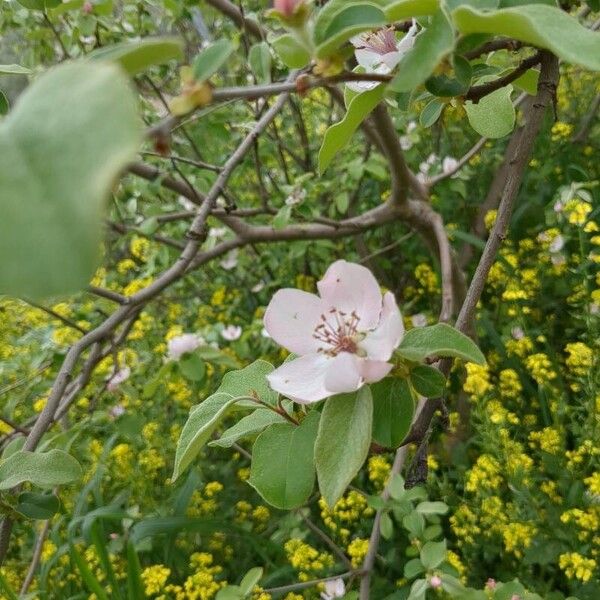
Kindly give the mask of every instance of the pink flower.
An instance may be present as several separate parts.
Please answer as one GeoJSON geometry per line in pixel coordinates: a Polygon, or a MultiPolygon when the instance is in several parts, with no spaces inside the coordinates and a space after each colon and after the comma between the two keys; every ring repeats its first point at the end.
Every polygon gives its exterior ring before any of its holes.
{"type": "Polygon", "coordinates": [[[182,355],[193,351],[201,345],[202,341],[198,336],[194,334],[187,333],[171,338],[168,342],[167,358],[174,361],[179,360],[182,355]]]}
{"type": "Polygon", "coordinates": [[[271,387],[276,391],[301,403],[311,403],[339,393],[356,391],[365,383],[378,381],[388,374],[393,365],[388,362],[404,334],[404,325],[393,294],[388,291],[383,297],[376,279],[368,269],[360,265],[340,260],[331,265],[317,286],[320,296],[294,289],[281,289],[273,296],[264,316],[265,329],[278,344],[301,356],[282,365],[268,376],[271,387]]]}
{"type": "Polygon", "coordinates": [[[229,325],[222,330],[221,335],[225,340],[230,341],[234,341],[240,338],[242,333],[242,327],[233,325],[229,325]]]}
{"type": "MultiPolygon", "coordinates": [[[[355,56],[356,60],[366,73],[371,73],[387,75],[391,73],[408,51],[412,49],[418,29],[415,21],[400,42],[396,38],[396,34],[393,27],[383,28],[374,32],[363,33],[350,39],[355,48],[355,56]]],[[[358,93],[375,88],[380,83],[364,81],[362,82],[352,82],[347,84],[350,89],[358,93]]]]}
{"type": "Polygon", "coordinates": [[[431,586],[433,589],[437,589],[441,587],[442,583],[442,581],[440,577],[436,575],[434,575],[430,578],[429,582],[431,586]]]}
{"type": "Polygon", "coordinates": [[[486,589],[493,590],[496,588],[496,581],[492,578],[488,578],[487,582],[486,583],[486,589]]]}
{"type": "Polygon", "coordinates": [[[113,392],[117,390],[121,384],[125,381],[130,377],[131,371],[129,367],[124,367],[118,371],[108,380],[107,387],[107,391],[113,392]]]}
{"type": "Polygon", "coordinates": [[[336,579],[324,582],[324,591],[320,593],[323,600],[334,600],[338,598],[342,598],[345,594],[345,586],[343,581],[340,577],[336,579]]]}

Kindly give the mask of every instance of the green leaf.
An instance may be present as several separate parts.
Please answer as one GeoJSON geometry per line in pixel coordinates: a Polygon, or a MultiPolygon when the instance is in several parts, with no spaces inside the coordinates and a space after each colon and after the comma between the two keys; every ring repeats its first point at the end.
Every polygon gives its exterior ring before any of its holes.
{"type": "Polygon", "coordinates": [[[363,121],[381,101],[385,92],[385,85],[380,85],[375,88],[359,94],[352,99],[349,105],[346,113],[342,120],[328,128],[325,134],[319,153],[318,161],[320,174],[322,175],[338,152],[344,148],[363,121]]]}
{"type": "Polygon", "coordinates": [[[426,570],[419,558],[415,558],[408,561],[404,566],[404,577],[410,579],[411,579],[424,572],[426,570]]]}
{"type": "Polygon", "coordinates": [[[428,27],[417,36],[413,48],[405,55],[400,64],[398,73],[390,85],[393,90],[400,92],[406,92],[411,91],[424,82],[432,73],[445,56],[453,50],[455,41],[452,27],[444,11],[440,8],[434,14],[428,27]]]}
{"type": "Polygon", "coordinates": [[[407,600],[425,600],[426,592],[429,586],[427,579],[418,579],[413,582],[410,591],[410,593],[407,600]]]}
{"type": "Polygon", "coordinates": [[[114,65],[87,62],[63,64],[50,70],[34,82],[23,94],[12,111],[0,124],[0,252],[3,258],[0,268],[0,293],[35,297],[67,293],[83,288],[92,276],[100,256],[100,242],[103,229],[102,214],[106,197],[120,172],[135,156],[142,137],[141,124],[137,115],[137,101],[124,74],[114,65]]]}
{"type": "Polygon", "coordinates": [[[223,66],[235,49],[231,41],[223,39],[215,42],[200,52],[195,58],[192,66],[194,77],[197,81],[203,81],[207,80],[223,66]]]}
{"type": "Polygon", "coordinates": [[[0,89],[0,115],[4,116],[5,115],[9,112],[9,102],[5,94],[0,89]]]}
{"type": "Polygon", "coordinates": [[[425,527],[425,521],[423,516],[419,513],[415,511],[412,511],[402,519],[402,523],[405,529],[411,533],[413,537],[419,538],[423,534],[425,527]]]}
{"type": "Polygon", "coordinates": [[[600,33],[594,32],[580,24],[577,19],[556,7],[539,4],[526,4],[526,5],[484,13],[471,7],[461,6],[454,11],[452,16],[457,27],[462,34],[477,33],[488,33],[507,36],[551,51],[562,59],[595,71],[600,70],[600,33]]]}
{"type": "Polygon", "coordinates": [[[444,540],[440,542],[426,542],[421,549],[420,554],[420,560],[427,569],[433,569],[437,567],[445,560],[447,549],[446,541],[444,540]]]}
{"type": "Polygon", "coordinates": [[[432,355],[443,357],[456,357],[482,365],[486,362],[484,356],[477,346],[471,339],[449,325],[441,323],[431,326],[411,329],[406,333],[397,350],[399,355],[409,360],[419,362],[432,355]]]}
{"type": "Polygon", "coordinates": [[[398,448],[410,430],[415,409],[414,400],[407,381],[402,379],[388,377],[372,385],[371,390],[373,398],[373,440],[385,448],[398,448]]]}
{"type": "Polygon", "coordinates": [[[381,535],[382,535],[384,539],[388,540],[392,539],[394,532],[394,526],[390,514],[386,512],[381,515],[380,526],[381,535]]]}
{"type": "Polygon", "coordinates": [[[33,10],[39,10],[43,11],[49,8],[53,8],[57,6],[61,3],[61,0],[17,0],[19,4],[20,4],[26,8],[33,10]]]}
{"type": "Polygon", "coordinates": [[[27,75],[31,73],[31,70],[27,68],[17,64],[4,64],[0,66],[0,74],[10,74],[27,75]]]}
{"type": "Polygon", "coordinates": [[[457,578],[445,573],[440,573],[440,577],[442,581],[442,589],[453,597],[457,597],[465,591],[465,587],[457,578]]]}
{"type": "Polygon", "coordinates": [[[60,504],[58,498],[53,494],[44,494],[28,492],[24,492],[19,495],[17,507],[15,507],[16,511],[28,518],[42,520],[50,519],[59,510],[60,504]]]}
{"type": "Polygon", "coordinates": [[[419,503],[416,507],[416,511],[424,515],[431,515],[435,514],[439,515],[446,514],[448,510],[448,505],[443,502],[439,501],[426,501],[419,503]]]}
{"type": "Polygon", "coordinates": [[[29,482],[36,486],[43,487],[50,487],[63,484],[70,483],[81,478],[82,470],[78,461],[71,455],[61,450],[54,449],[47,452],[33,452],[22,450],[14,453],[0,463],[0,490],[6,490],[25,482],[29,482]]]}
{"type": "Polygon", "coordinates": [[[253,445],[251,471],[249,482],[268,503],[278,508],[288,510],[304,504],[313,491],[315,474],[313,456],[319,421],[319,411],[311,411],[299,426],[289,423],[272,425],[260,434],[253,445]]]}
{"type": "Polygon", "coordinates": [[[528,69],[525,73],[512,82],[515,87],[524,91],[530,95],[534,95],[537,93],[539,77],[540,72],[536,69],[528,69]]]}
{"type": "Polygon", "coordinates": [[[269,83],[271,80],[271,66],[272,62],[271,53],[269,46],[266,42],[262,41],[252,46],[249,51],[248,60],[252,70],[258,83],[269,83]]]}
{"type": "Polygon", "coordinates": [[[173,483],[196,457],[202,448],[210,438],[215,429],[236,401],[237,397],[219,391],[204,400],[201,404],[192,407],[190,414],[182,430],[176,450],[174,470],[172,479],[173,483]]]}
{"type": "Polygon", "coordinates": [[[271,43],[275,51],[283,63],[290,68],[298,69],[304,67],[310,62],[311,56],[310,51],[304,46],[291,34],[284,34],[271,40],[271,43]]]}
{"type": "Polygon", "coordinates": [[[241,590],[240,586],[232,585],[227,585],[218,592],[214,600],[244,600],[246,595],[241,590]]]}
{"type": "Polygon", "coordinates": [[[438,9],[439,5],[439,0],[400,0],[388,4],[385,9],[385,13],[388,20],[393,21],[399,21],[407,19],[411,17],[418,16],[434,15],[438,9]]]}
{"type": "Polygon", "coordinates": [[[325,402],[321,417],[317,439],[315,445],[315,462],[320,492],[329,507],[333,507],[362,466],[367,457],[371,442],[373,413],[373,403],[371,391],[367,385],[356,392],[329,397],[325,402]]]}
{"type": "Polygon", "coordinates": [[[514,128],[516,116],[516,112],[513,104],[511,100],[511,94],[513,89],[512,85],[508,85],[489,94],[480,99],[478,103],[467,101],[464,106],[470,124],[476,132],[483,136],[491,139],[503,137],[511,132],[514,128]]]}
{"type": "Polygon", "coordinates": [[[79,571],[81,578],[90,592],[94,593],[99,600],[108,600],[108,597],[101,584],[92,572],[87,563],[79,553],[73,544],[70,544],[70,551],[71,559],[79,571]]]}
{"type": "Polygon", "coordinates": [[[248,595],[259,582],[263,575],[263,567],[254,567],[247,572],[244,576],[240,584],[240,588],[244,594],[248,595]]]}
{"type": "Polygon", "coordinates": [[[181,358],[178,363],[178,366],[181,372],[188,380],[200,382],[205,379],[206,371],[206,363],[195,353],[189,353],[181,358]]]}
{"type": "Polygon", "coordinates": [[[183,59],[183,44],[181,40],[171,37],[160,37],[158,38],[149,38],[132,42],[125,42],[99,48],[90,53],[88,57],[94,60],[102,60],[116,62],[130,75],[134,75],[144,71],[151,66],[163,64],[174,59],[179,60],[183,59]]]}
{"type": "Polygon", "coordinates": [[[324,41],[318,45],[316,52],[318,58],[324,58],[334,53],[341,45],[352,37],[366,30],[378,28],[386,24],[386,19],[384,14],[381,9],[371,3],[365,2],[359,4],[355,4],[341,10],[334,16],[324,33],[324,41]]]}
{"type": "Polygon", "coordinates": [[[381,9],[380,0],[367,0],[367,3],[363,0],[330,0],[318,11],[314,29],[314,40],[317,46],[327,41],[328,33],[332,24],[338,15],[349,8],[369,6],[371,8],[381,9]]]}
{"type": "Polygon", "coordinates": [[[131,539],[129,539],[127,543],[127,582],[128,600],[137,600],[140,598],[144,598],[143,585],[141,577],[141,567],[138,555],[131,539]]]}
{"type": "MultiPolygon", "coordinates": [[[[269,387],[266,376],[274,370],[274,366],[266,361],[259,359],[242,369],[228,372],[223,378],[217,392],[225,393],[235,397],[250,396],[256,395],[262,401],[273,405],[277,404],[278,394],[269,387]]],[[[241,405],[247,405],[253,408],[257,405],[251,402],[247,403],[242,402],[241,405]]]]}
{"type": "Polygon", "coordinates": [[[260,432],[270,425],[277,423],[283,423],[287,422],[284,417],[272,410],[264,408],[259,408],[250,414],[244,417],[233,426],[223,432],[219,439],[209,442],[210,446],[230,447],[238,440],[243,437],[253,435],[260,432]]]}
{"type": "Polygon", "coordinates": [[[421,113],[419,117],[419,121],[421,126],[425,128],[431,127],[439,118],[445,105],[446,104],[436,99],[432,99],[424,108],[421,113]]]}
{"type": "Polygon", "coordinates": [[[428,398],[438,398],[442,396],[444,392],[446,384],[446,380],[443,374],[436,368],[426,365],[416,365],[410,372],[410,380],[416,392],[422,396],[428,398]]]}

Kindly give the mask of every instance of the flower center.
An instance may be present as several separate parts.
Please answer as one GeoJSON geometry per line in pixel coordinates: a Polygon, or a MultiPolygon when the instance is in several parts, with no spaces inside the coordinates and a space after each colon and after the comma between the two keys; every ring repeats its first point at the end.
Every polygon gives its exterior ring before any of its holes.
{"type": "Polygon", "coordinates": [[[383,55],[397,51],[396,37],[393,28],[383,28],[376,32],[363,35],[361,38],[364,44],[360,48],[372,51],[378,54],[383,55]]]}
{"type": "Polygon", "coordinates": [[[317,350],[336,357],[340,352],[348,352],[354,354],[358,353],[358,342],[360,337],[357,333],[357,328],[360,318],[354,310],[349,315],[333,307],[327,315],[321,314],[321,321],[315,328],[313,335],[314,338],[325,344],[317,350]]]}

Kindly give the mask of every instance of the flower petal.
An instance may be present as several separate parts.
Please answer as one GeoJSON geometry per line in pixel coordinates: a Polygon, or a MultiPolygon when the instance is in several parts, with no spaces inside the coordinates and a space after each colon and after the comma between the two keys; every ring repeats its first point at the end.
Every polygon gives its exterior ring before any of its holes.
{"type": "Polygon", "coordinates": [[[384,361],[388,361],[394,350],[400,342],[404,333],[404,324],[394,296],[391,292],[386,292],[383,298],[383,308],[381,312],[380,320],[375,329],[367,334],[364,340],[360,342],[359,347],[366,352],[369,359],[384,361]]]}
{"type": "Polygon", "coordinates": [[[383,361],[369,360],[361,360],[360,371],[365,383],[371,383],[376,382],[382,379],[390,372],[393,367],[393,364],[383,361]]]}
{"type": "Polygon", "coordinates": [[[354,354],[347,352],[342,352],[332,359],[330,359],[324,381],[326,388],[331,395],[341,393],[356,391],[363,383],[360,371],[360,364],[362,361],[354,354]]]}
{"type": "Polygon", "coordinates": [[[325,388],[324,382],[331,358],[323,354],[314,353],[305,355],[285,363],[267,376],[270,385],[272,389],[299,403],[309,403],[316,402],[333,394],[325,388]]]}
{"type": "Polygon", "coordinates": [[[376,52],[362,48],[360,48],[355,50],[355,56],[357,61],[359,65],[365,68],[367,72],[371,72],[378,66],[382,63],[382,55],[376,52]]]}
{"type": "Polygon", "coordinates": [[[264,325],[268,333],[277,343],[286,348],[291,352],[302,355],[314,352],[318,349],[319,343],[313,336],[314,330],[321,320],[321,316],[327,311],[327,307],[317,295],[290,288],[277,291],[272,298],[266,310],[264,317],[264,325]]]}
{"type": "Polygon", "coordinates": [[[323,278],[317,284],[321,297],[328,306],[349,314],[355,311],[359,318],[358,331],[367,331],[376,327],[379,321],[382,307],[382,298],[379,286],[375,278],[369,269],[361,265],[343,260],[338,260],[329,267],[323,278]]]}
{"type": "Polygon", "coordinates": [[[418,32],[418,27],[416,21],[413,19],[411,26],[404,36],[397,44],[397,49],[399,53],[401,58],[413,47],[415,42],[415,38],[418,32]]]}

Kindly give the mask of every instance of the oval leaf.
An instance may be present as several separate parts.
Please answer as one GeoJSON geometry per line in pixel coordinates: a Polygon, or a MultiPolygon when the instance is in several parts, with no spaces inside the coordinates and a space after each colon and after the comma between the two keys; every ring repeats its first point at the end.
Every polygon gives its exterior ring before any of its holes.
{"type": "Polygon", "coordinates": [[[364,120],[383,98],[385,91],[385,86],[381,85],[371,90],[355,95],[348,106],[347,112],[342,120],[328,128],[325,134],[318,158],[319,166],[319,170],[322,175],[335,156],[349,141],[352,136],[364,120]]]}
{"type": "Polygon", "coordinates": [[[85,62],[65,64],[52,69],[35,81],[20,98],[13,110],[0,125],[0,254],[3,258],[0,268],[0,293],[35,297],[67,293],[83,288],[92,276],[100,255],[100,241],[103,228],[102,211],[106,196],[121,170],[134,158],[142,137],[141,125],[137,115],[136,100],[126,77],[118,67],[110,64],[85,62]]]}
{"type": "Polygon", "coordinates": [[[382,380],[372,385],[371,390],[373,398],[373,440],[385,448],[398,448],[409,431],[411,426],[415,408],[414,400],[408,384],[406,380],[389,377],[382,380]]]}
{"type": "Polygon", "coordinates": [[[193,70],[194,78],[198,81],[204,81],[210,78],[224,64],[235,49],[233,45],[229,40],[224,39],[216,42],[204,49],[198,54],[193,63],[193,70]]]}
{"type": "Polygon", "coordinates": [[[131,76],[146,70],[150,66],[163,64],[171,60],[183,58],[183,44],[178,38],[148,38],[134,42],[126,42],[99,48],[88,55],[91,59],[117,62],[131,76]]]}
{"type": "Polygon", "coordinates": [[[27,68],[17,64],[5,64],[0,66],[0,74],[13,74],[26,75],[31,73],[31,70],[27,68]]]}
{"type": "Polygon", "coordinates": [[[283,423],[287,422],[285,418],[273,410],[261,408],[244,417],[234,425],[225,431],[218,440],[211,441],[208,445],[212,446],[231,447],[238,439],[258,433],[270,425],[277,423],[283,423]]]}
{"type": "Polygon", "coordinates": [[[543,4],[526,4],[526,5],[488,12],[483,12],[467,6],[461,6],[454,11],[452,16],[457,27],[463,34],[478,33],[488,33],[507,36],[551,51],[564,60],[596,71],[600,70],[600,33],[591,31],[582,25],[574,18],[561,9],[543,4]]]}
{"type": "Polygon", "coordinates": [[[410,380],[416,392],[422,396],[428,398],[438,398],[442,396],[446,385],[446,380],[443,374],[436,368],[426,365],[417,365],[410,371],[410,380]]]}
{"type": "Polygon", "coordinates": [[[426,80],[445,56],[454,49],[454,33],[451,25],[443,10],[439,9],[433,16],[429,25],[424,31],[417,36],[413,48],[405,55],[400,64],[398,73],[390,85],[393,90],[400,92],[406,92],[411,91],[426,80]]]}
{"type": "Polygon", "coordinates": [[[431,326],[411,329],[405,335],[397,350],[399,355],[409,360],[419,362],[432,355],[443,357],[456,357],[482,365],[486,362],[484,356],[477,346],[471,339],[447,324],[441,323],[431,326]]]}
{"type": "Polygon", "coordinates": [[[21,514],[28,518],[39,520],[46,520],[51,518],[59,509],[60,504],[58,498],[53,494],[43,494],[27,492],[22,492],[18,498],[18,503],[15,509],[21,514]]]}
{"type": "Polygon", "coordinates": [[[306,66],[310,61],[310,53],[292,34],[284,34],[271,41],[272,46],[279,57],[286,66],[296,69],[306,66]]]}
{"type": "Polygon", "coordinates": [[[367,457],[371,442],[373,413],[373,404],[371,391],[367,385],[356,392],[334,396],[326,400],[321,417],[315,448],[315,461],[320,492],[329,507],[333,507],[362,466],[367,457]]]}
{"type": "Polygon", "coordinates": [[[192,462],[209,439],[221,420],[233,406],[237,398],[225,393],[218,392],[205,399],[201,404],[192,407],[189,417],[182,430],[177,446],[172,481],[176,480],[179,476],[192,462]]]}
{"type": "Polygon", "coordinates": [[[82,476],[82,470],[78,461],[71,455],[61,450],[54,449],[47,452],[33,452],[22,450],[15,452],[0,464],[0,490],[7,490],[25,482],[29,482],[38,487],[50,487],[75,481],[82,476]]]}
{"type": "Polygon", "coordinates": [[[513,104],[511,100],[511,94],[513,89],[512,84],[499,89],[485,96],[476,104],[468,100],[464,106],[470,124],[477,133],[484,137],[492,139],[503,137],[508,134],[514,129],[516,117],[516,112],[513,104]]]}
{"type": "Polygon", "coordinates": [[[291,509],[300,506],[309,498],[314,486],[315,470],[313,458],[319,420],[319,412],[311,411],[299,426],[289,423],[273,425],[261,433],[254,444],[252,451],[251,473],[249,482],[268,503],[280,509],[291,509]]]}

